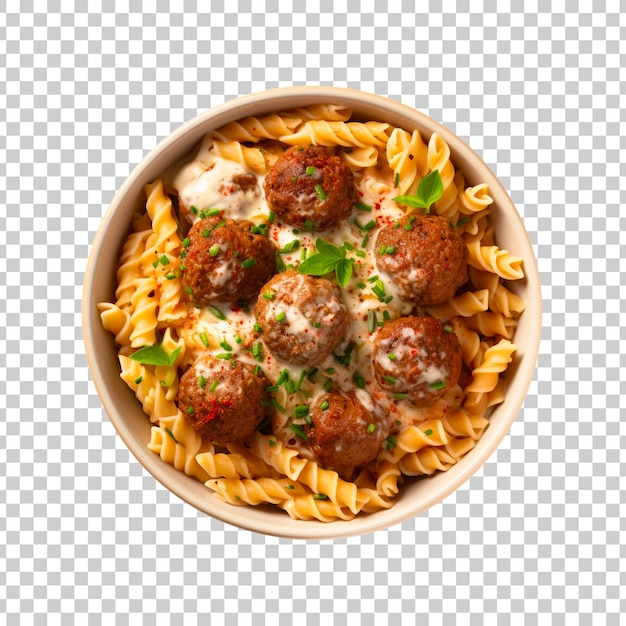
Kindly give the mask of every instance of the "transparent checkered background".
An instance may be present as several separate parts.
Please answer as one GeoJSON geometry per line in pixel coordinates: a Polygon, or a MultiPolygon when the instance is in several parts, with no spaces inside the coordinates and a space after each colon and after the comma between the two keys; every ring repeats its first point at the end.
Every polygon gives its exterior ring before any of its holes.
{"type": "Polygon", "coordinates": [[[9,624],[181,623],[227,624],[347,624],[350,613],[368,624],[485,624],[618,624],[625,613],[624,425],[620,423],[624,342],[623,319],[625,168],[626,19],[612,2],[443,2],[394,2],[239,0],[166,2],[24,2],[1,2],[0,31],[0,361],[0,610],[9,624]],[[522,412],[500,449],[474,478],[438,506],[399,526],[367,536],[335,541],[296,542],[243,532],[200,514],[158,485],[125,449],[102,409],[88,373],[81,336],[80,297],[88,249],[109,201],[128,173],[159,140],[201,111],[241,94],[291,84],[335,84],[386,95],[426,112],[452,129],[480,153],[508,188],[523,217],[539,259],[544,298],[543,338],[536,376],[522,412]]]}

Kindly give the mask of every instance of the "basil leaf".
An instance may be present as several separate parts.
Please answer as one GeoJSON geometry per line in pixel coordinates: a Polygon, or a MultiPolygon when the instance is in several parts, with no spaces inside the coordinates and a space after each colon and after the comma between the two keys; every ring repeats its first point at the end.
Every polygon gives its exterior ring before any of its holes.
{"type": "Polygon", "coordinates": [[[326,274],[334,270],[341,259],[329,258],[322,254],[317,253],[309,257],[298,266],[298,273],[320,276],[326,274]]]}
{"type": "Polygon", "coordinates": [[[415,208],[423,208],[428,214],[432,204],[441,198],[444,190],[442,181],[438,170],[434,170],[421,180],[418,187],[416,195],[398,196],[392,199],[399,203],[415,208]]]}
{"type": "Polygon", "coordinates": [[[340,248],[318,237],[315,244],[317,249],[319,253],[331,259],[339,260],[345,258],[346,254],[346,250],[344,248],[340,248]]]}
{"type": "Polygon", "coordinates": [[[173,366],[173,365],[183,346],[180,346],[173,351],[169,356],[160,343],[154,345],[142,347],[129,357],[133,360],[145,365],[168,366],[173,366]]]}
{"type": "Polygon", "coordinates": [[[394,201],[414,208],[427,208],[423,202],[418,196],[398,196],[393,198],[394,201]]]}
{"type": "Polygon", "coordinates": [[[335,269],[337,278],[340,285],[345,288],[350,280],[353,272],[353,266],[352,262],[348,259],[342,259],[337,265],[335,269]]]}
{"type": "Polygon", "coordinates": [[[425,204],[425,208],[428,210],[433,203],[440,199],[443,194],[443,184],[438,170],[434,170],[420,181],[418,188],[418,195],[425,204]]]}
{"type": "Polygon", "coordinates": [[[142,347],[129,357],[133,360],[143,364],[160,366],[162,365],[166,366],[170,365],[170,359],[167,353],[159,343],[154,345],[142,347]]]}

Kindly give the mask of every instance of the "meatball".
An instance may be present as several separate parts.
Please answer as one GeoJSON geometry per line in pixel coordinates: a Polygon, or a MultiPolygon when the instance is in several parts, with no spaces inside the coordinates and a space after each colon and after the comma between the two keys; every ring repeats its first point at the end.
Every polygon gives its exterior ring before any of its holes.
{"type": "Polygon", "coordinates": [[[312,423],[307,432],[310,447],[322,465],[337,469],[354,468],[370,462],[376,458],[382,443],[388,435],[388,422],[381,408],[375,405],[365,391],[353,392],[333,391],[320,396],[311,404],[310,415],[312,423]]]}
{"type": "Polygon", "coordinates": [[[295,364],[318,364],[324,361],[331,353],[333,349],[346,334],[351,321],[350,315],[333,284],[329,280],[298,273],[296,270],[290,270],[273,277],[261,290],[255,309],[255,316],[262,329],[262,338],[269,351],[279,359],[295,364]]]}
{"type": "Polygon", "coordinates": [[[193,225],[188,234],[189,243],[184,259],[183,286],[190,299],[201,305],[209,305],[214,301],[223,301],[248,300],[258,294],[259,288],[276,272],[275,259],[275,247],[264,235],[250,232],[254,225],[246,220],[225,219],[218,215],[200,220],[193,225]]]}
{"type": "Polygon", "coordinates": [[[450,228],[447,220],[439,216],[423,215],[403,216],[394,226],[384,227],[379,233],[376,240],[376,259],[379,269],[385,272],[394,280],[401,298],[418,306],[429,306],[443,303],[452,297],[460,286],[468,281],[468,252],[465,244],[459,235],[450,228]]]}
{"type": "Polygon", "coordinates": [[[326,230],[338,224],[349,216],[356,194],[353,175],[348,166],[337,156],[330,156],[324,147],[311,145],[307,147],[295,146],[285,151],[268,173],[264,181],[264,189],[268,205],[282,221],[293,226],[310,230],[326,230]]]}
{"type": "Polygon", "coordinates": [[[459,381],[462,365],[462,351],[457,336],[452,332],[446,331],[442,322],[436,318],[408,316],[400,318],[384,325],[374,338],[374,347],[373,362],[376,379],[382,388],[391,393],[398,394],[408,394],[409,399],[417,406],[428,406],[443,396],[449,389],[459,381]]]}
{"type": "Polygon", "coordinates": [[[253,366],[234,360],[229,361],[218,359],[209,355],[199,357],[181,377],[178,394],[179,408],[186,417],[193,428],[202,436],[218,442],[224,443],[240,441],[252,433],[265,416],[266,409],[262,401],[267,399],[265,389],[267,382],[265,378],[255,375],[253,366]]]}

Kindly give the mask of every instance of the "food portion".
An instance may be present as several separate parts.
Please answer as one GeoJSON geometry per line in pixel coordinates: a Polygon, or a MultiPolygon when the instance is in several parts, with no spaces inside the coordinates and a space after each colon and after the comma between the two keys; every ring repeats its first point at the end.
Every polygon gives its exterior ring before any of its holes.
{"type": "Polygon", "coordinates": [[[405,316],[385,325],[374,337],[374,357],[373,362],[376,379],[382,389],[397,396],[405,396],[416,406],[429,406],[440,398],[459,381],[462,367],[462,351],[458,340],[451,327],[443,325],[441,321],[433,317],[405,316]]]}
{"type": "Polygon", "coordinates": [[[193,224],[184,243],[184,260],[182,270],[182,279],[184,288],[189,300],[198,304],[208,306],[215,301],[224,301],[247,300],[258,294],[260,287],[276,272],[275,257],[275,247],[250,221],[225,218],[222,210],[214,210],[214,215],[200,219],[193,224]]]}
{"type": "Polygon", "coordinates": [[[240,441],[251,435],[267,413],[263,402],[267,397],[266,391],[267,379],[255,373],[253,367],[240,361],[220,359],[209,355],[202,355],[197,358],[181,377],[178,398],[178,407],[197,433],[211,440],[222,443],[230,443],[240,441]]]}
{"type": "Polygon", "coordinates": [[[255,306],[255,315],[264,344],[276,358],[291,364],[302,365],[317,365],[326,360],[341,339],[347,337],[351,322],[350,314],[340,298],[338,289],[327,279],[302,274],[292,269],[276,275],[263,286],[255,306]]]}
{"type": "Polygon", "coordinates": [[[326,230],[338,225],[350,215],[355,199],[356,193],[352,171],[339,157],[330,154],[322,146],[308,145],[289,148],[277,161],[266,176],[263,185],[268,206],[285,224],[313,231],[326,230]]]}
{"type": "Polygon", "coordinates": [[[468,251],[462,238],[450,225],[449,220],[433,215],[417,215],[404,215],[392,225],[386,226],[380,230],[376,238],[376,262],[379,269],[387,273],[395,283],[401,297],[417,306],[437,305],[448,301],[468,279],[468,251]]]}
{"type": "Polygon", "coordinates": [[[507,394],[502,375],[515,355],[514,332],[525,303],[509,289],[511,281],[523,277],[521,259],[498,247],[491,216],[494,207],[484,185],[470,187],[451,161],[447,144],[436,134],[428,139],[382,122],[352,122],[349,110],[333,105],[314,106],[231,123],[203,137],[196,152],[146,188],[146,211],[133,217],[133,230],[121,251],[115,300],[99,304],[102,320],[120,347],[121,376],[133,390],[153,424],[149,448],[182,471],[204,482],[220,499],[235,505],[272,504],[297,519],[342,520],[390,507],[405,478],[448,470],[470,451],[489,424],[488,414],[507,394]]]}

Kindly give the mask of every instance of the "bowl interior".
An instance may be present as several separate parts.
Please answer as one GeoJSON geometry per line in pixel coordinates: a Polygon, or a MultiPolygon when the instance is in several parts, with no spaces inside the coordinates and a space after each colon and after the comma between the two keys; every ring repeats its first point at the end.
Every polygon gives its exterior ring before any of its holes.
{"type": "Polygon", "coordinates": [[[521,407],[534,373],[541,331],[541,299],[538,272],[531,244],[521,219],[508,194],[490,170],[474,152],[452,133],[430,118],[397,102],[382,97],[347,89],[328,87],[295,87],[262,92],[230,101],[193,119],[160,143],[132,173],[112,201],[93,243],[86,272],[83,293],[83,332],[90,372],[106,412],[126,445],[139,461],[157,480],[183,500],[209,515],[235,526],[265,534],[304,539],[335,538],[362,534],[389,527],[416,515],[439,502],[473,475],[504,438],[521,407]],[[474,449],[459,463],[446,472],[419,479],[407,479],[391,509],[369,514],[362,514],[347,522],[294,521],[283,511],[269,507],[237,507],[219,502],[204,485],[165,463],[147,447],[150,437],[150,423],[133,393],[120,378],[117,351],[112,335],[103,329],[96,303],[114,300],[116,268],[123,244],[130,231],[132,214],[146,205],[143,186],[162,175],[166,169],[189,154],[205,133],[230,121],[327,101],[351,108],[358,119],[384,121],[409,130],[418,129],[426,140],[435,131],[449,143],[453,163],[464,172],[467,184],[487,183],[494,201],[493,214],[497,245],[524,258],[525,278],[510,285],[511,289],[526,301],[527,309],[520,318],[514,340],[517,347],[514,362],[505,375],[508,386],[504,402],[496,407],[490,418],[491,423],[474,449]]]}

